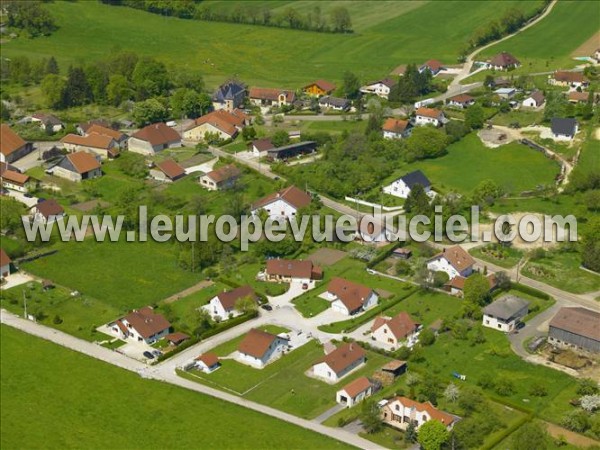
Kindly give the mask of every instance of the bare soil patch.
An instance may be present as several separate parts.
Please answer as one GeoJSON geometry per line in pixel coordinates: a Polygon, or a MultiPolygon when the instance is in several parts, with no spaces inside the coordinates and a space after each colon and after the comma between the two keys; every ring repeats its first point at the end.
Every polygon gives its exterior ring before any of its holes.
{"type": "Polygon", "coordinates": [[[597,140],[600,140],[600,127],[596,128],[596,129],[593,137],[597,140]]]}
{"type": "Polygon", "coordinates": [[[557,438],[562,436],[566,439],[568,443],[580,448],[585,448],[599,445],[598,441],[571,431],[554,424],[546,422],[546,427],[548,432],[552,437],[557,438]]]}
{"type": "Polygon", "coordinates": [[[491,129],[482,129],[477,133],[483,144],[487,147],[492,148],[496,148],[502,145],[507,144],[515,140],[514,136],[504,130],[500,130],[493,128],[491,129]]]}
{"type": "Polygon", "coordinates": [[[309,256],[307,259],[320,266],[330,266],[336,263],[342,259],[346,256],[346,252],[339,250],[327,248],[320,248],[309,256]]]}
{"type": "Polygon", "coordinates": [[[577,57],[591,56],[598,47],[598,42],[600,42],[600,31],[598,31],[589,39],[577,48],[570,56],[577,57]]]}
{"type": "Polygon", "coordinates": [[[110,204],[110,203],[100,200],[91,200],[89,201],[88,201],[72,205],[73,208],[83,212],[88,212],[93,210],[97,207],[103,208],[107,208],[110,204]]]}

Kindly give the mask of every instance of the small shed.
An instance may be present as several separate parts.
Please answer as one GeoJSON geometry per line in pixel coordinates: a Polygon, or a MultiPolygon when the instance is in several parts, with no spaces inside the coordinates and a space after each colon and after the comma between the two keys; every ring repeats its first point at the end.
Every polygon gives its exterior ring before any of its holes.
{"type": "Polygon", "coordinates": [[[187,334],[180,332],[175,332],[169,334],[165,336],[165,338],[171,345],[176,346],[180,345],[182,343],[190,338],[187,334]]]}
{"type": "Polygon", "coordinates": [[[405,260],[409,259],[412,255],[412,251],[410,249],[403,247],[399,248],[397,248],[393,250],[392,255],[393,257],[398,259],[405,260]]]}

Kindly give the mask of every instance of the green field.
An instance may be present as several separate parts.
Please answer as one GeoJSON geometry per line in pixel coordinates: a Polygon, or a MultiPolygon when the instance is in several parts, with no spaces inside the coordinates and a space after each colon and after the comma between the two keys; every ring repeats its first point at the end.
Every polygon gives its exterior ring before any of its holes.
{"type": "Polygon", "coordinates": [[[445,192],[455,190],[463,194],[469,193],[482,181],[488,179],[493,180],[507,192],[514,193],[535,189],[537,185],[550,185],[559,171],[559,165],[525,146],[515,142],[493,149],[485,147],[477,135],[472,133],[460,141],[448,147],[448,154],[436,159],[420,161],[405,167],[403,173],[420,168],[432,182],[434,190],[445,192]]]}
{"type": "Polygon", "coordinates": [[[2,448],[97,448],[106,448],[108,442],[118,442],[121,448],[225,448],[230,449],[349,448],[334,440],[229,403],[163,383],[141,379],[136,375],[2,325],[1,330],[1,377],[2,400],[0,408],[2,431],[0,441],[2,448]],[[134,410],[127,413],[115,411],[116,405],[127,405],[134,410]],[[235,420],[237,432],[231,433],[231,424],[235,420]]]}
{"type": "MultiPolygon", "coordinates": [[[[129,8],[106,6],[100,2],[54,2],[46,6],[58,21],[59,29],[50,36],[32,40],[21,38],[1,45],[3,56],[27,55],[32,58],[55,56],[64,71],[70,64],[87,62],[103,58],[118,48],[156,57],[179,70],[199,70],[213,87],[225,78],[236,75],[251,84],[296,88],[320,77],[339,83],[345,70],[352,70],[362,79],[378,78],[386,75],[399,64],[420,63],[432,58],[455,64],[466,39],[481,23],[491,21],[513,6],[528,11],[539,5],[540,1],[466,2],[455,1],[435,2],[393,2],[373,7],[371,3],[355,4],[351,8],[358,32],[348,35],[319,33],[253,26],[168,18],[129,8]]],[[[314,1],[297,8],[311,8],[314,1]]]]}
{"type": "MultiPolygon", "coordinates": [[[[313,340],[306,344],[294,350],[262,369],[255,369],[232,360],[222,360],[222,367],[211,374],[195,371],[182,374],[187,378],[240,395],[245,398],[306,418],[313,418],[335,405],[335,393],[339,389],[360,376],[369,376],[390,359],[373,352],[368,352],[366,365],[335,385],[331,385],[307,376],[303,373],[324,355],[322,345],[313,340]]],[[[215,348],[214,352],[220,356],[227,355],[237,348],[243,336],[215,348]]]]}
{"type": "Polygon", "coordinates": [[[514,72],[543,72],[556,69],[574,67],[577,63],[571,56],[591,56],[587,54],[581,55],[572,55],[575,50],[593,36],[600,28],[598,18],[600,14],[600,7],[596,1],[559,1],[549,15],[536,25],[505,41],[492,46],[478,55],[477,59],[484,59],[492,56],[502,51],[508,51],[521,61],[522,67],[514,72]]]}
{"type": "Polygon", "coordinates": [[[523,256],[523,252],[513,247],[502,247],[496,244],[490,244],[483,246],[477,247],[470,250],[469,253],[475,257],[491,263],[508,269],[516,266],[523,256]]]}

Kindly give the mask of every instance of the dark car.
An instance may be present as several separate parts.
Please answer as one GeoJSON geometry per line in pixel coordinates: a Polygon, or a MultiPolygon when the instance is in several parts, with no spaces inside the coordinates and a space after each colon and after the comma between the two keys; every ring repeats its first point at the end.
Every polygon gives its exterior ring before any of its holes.
{"type": "Polygon", "coordinates": [[[32,198],[33,196],[33,195],[29,193],[25,193],[24,196],[24,197],[28,198],[32,198]]]}
{"type": "Polygon", "coordinates": [[[265,304],[261,305],[261,308],[267,311],[272,311],[273,308],[272,307],[270,304],[265,304]]]}
{"type": "Polygon", "coordinates": [[[153,359],[154,357],[154,356],[151,352],[147,351],[144,351],[143,354],[143,356],[149,359],[153,359]]]}

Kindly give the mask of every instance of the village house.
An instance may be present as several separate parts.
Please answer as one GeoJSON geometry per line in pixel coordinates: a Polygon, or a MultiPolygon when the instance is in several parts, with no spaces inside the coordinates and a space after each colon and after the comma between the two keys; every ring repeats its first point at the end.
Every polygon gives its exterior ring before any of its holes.
{"type": "Polygon", "coordinates": [[[103,119],[92,119],[87,122],[83,123],[76,124],[75,128],[77,132],[81,135],[85,135],[88,131],[93,125],[98,125],[104,128],[111,128],[111,124],[107,121],[103,119]]]}
{"type": "Polygon", "coordinates": [[[98,124],[92,124],[86,127],[85,131],[82,130],[84,136],[92,134],[97,134],[110,137],[114,140],[119,148],[125,148],[128,138],[126,134],[114,129],[102,126],[98,124]]]}
{"type": "Polygon", "coordinates": [[[373,94],[378,96],[382,98],[388,99],[391,88],[397,84],[396,80],[389,78],[384,79],[372,82],[360,88],[360,92],[364,94],[373,94]]]}
{"type": "Polygon", "coordinates": [[[507,52],[501,52],[495,56],[485,64],[486,68],[495,70],[499,71],[510,70],[520,67],[521,64],[520,61],[511,54],[507,52]]]}
{"type": "Polygon", "coordinates": [[[554,139],[560,141],[565,141],[572,140],[575,136],[578,131],[578,124],[576,120],[572,118],[551,118],[551,132],[554,139]]]}
{"type": "Polygon", "coordinates": [[[458,420],[457,417],[443,411],[437,409],[429,402],[422,403],[402,396],[400,396],[381,402],[381,415],[383,422],[395,428],[402,430],[406,430],[411,422],[413,422],[417,431],[422,425],[431,420],[436,420],[443,424],[447,429],[451,429],[458,420]]]}
{"type": "Polygon", "coordinates": [[[372,395],[373,391],[373,386],[367,377],[360,377],[345,386],[336,393],[336,402],[349,408],[350,408],[357,404],[366,398],[372,395]]]}
{"type": "Polygon", "coordinates": [[[485,307],[483,313],[482,325],[494,329],[508,333],[516,329],[519,323],[528,313],[529,302],[519,297],[511,295],[504,295],[485,307]]]}
{"type": "Polygon", "coordinates": [[[457,276],[467,277],[473,273],[473,268],[475,261],[471,255],[461,247],[457,245],[451,247],[445,248],[438,254],[429,260],[426,267],[431,271],[441,271],[447,273],[450,280],[457,276]]]}
{"type": "Polygon", "coordinates": [[[241,171],[234,164],[230,164],[217,169],[213,170],[200,177],[199,181],[201,186],[209,190],[224,190],[233,187],[241,175],[241,171]]]}
{"type": "Polygon", "coordinates": [[[214,110],[224,110],[230,112],[237,108],[242,107],[246,98],[246,86],[240,82],[234,81],[228,81],[220,86],[215,92],[212,97],[212,102],[214,110]]]}
{"type": "Polygon", "coordinates": [[[446,102],[448,106],[452,106],[462,108],[464,109],[471,106],[475,103],[475,98],[467,94],[460,94],[455,96],[448,98],[446,102]]]}
{"type": "Polygon", "coordinates": [[[6,168],[1,172],[0,176],[1,180],[1,184],[3,188],[23,193],[26,193],[36,187],[37,181],[27,175],[11,169],[6,168]]]}
{"type": "Polygon", "coordinates": [[[562,307],[549,323],[548,342],[552,345],[564,349],[579,351],[596,353],[600,352],[600,313],[583,307],[562,307]]]}
{"type": "Polygon", "coordinates": [[[561,71],[557,71],[550,75],[549,74],[548,80],[549,84],[556,86],[569,87],[574,88],[583,87],[587,87],[589,84],[589,80],[584,76],[582,72],[561,71]]]}
{"type": "Polygon", "coordinates": [[[319,99],[319,106],[322,108],[338,111],[348,111],[351,107],[351,102],[347,99],[325,95],[319,99]]]}
{"type": "Polygon", "coordinates": [[[47,170],[47,173],[76,182],[102,177],[101,164],[98,157],[86,152],[78,152],[63,156],[56,164],[47,170]]]}
{"type": "Polygon", "coordinates": [[[37,113],[33,115],[32,114],[30,122],[34,123],[38,123],[41,130],[47,133],[55,133],[60,131],[65,128],[64,123],[54,115],[42,113],[37,113]]]}
{"type": "Polygon", "coordinates": [[[237,361],[250,365],[255,368],[264,368],[266,365],[280,357],[289,346],[289,339],[285,337],[276,335],[257,329],[251,329],[244,337],[238,347],[237,361]]]}
{"type": "Polygon", "coordinates": [[[268,158],[274,161],[281,161],[286,160],[290,158],[313,153],[316,151],[317,145],[317,141],[304,141],[300,142],[294,143],[281,147],[274,148],[267,150],[267,158],[268,158]]]}
{"type": "Polygon", "coordinates": [[[326,355],[312,366],[312,375],[325,381],[332,384],[337,382],[362,365],[366,362],[366,352],[356,343],[346,343],[326,355]]]}
{"type": "Polygon", "coordinates": [[[309,194],[292,185],[277,192],[269,195],[259,200],[252,205],[251,210],[253,215],[259,214],[260,210],[266,211],[271,218],[285,220],[296,216],[299,210],[308,206],[311,202],[311,198],[309,194]]]}
{"type": "Polygon", "coordinates": [[[420,184],[424,189],[425,193],[431,193],[431,183],[421,170],[417,170],[403,176],[395,181],[391,184],[383,188],[383,192],[400,198],[408,198],[415,185],[420,184]]]}
{"type": "Polygon", "coordinates": [[[428,70],[433,76],[437,75],[440,71],[444,70],[445,68],[443,63],[437,60],[431,59],[433,60],[429,60],[419,67],[418,72],[422,73],[426,70],[428,70]]]}
{"type": "Polygon", "coordinates": [[[6,253],[3,248],[0,248],[0,281],[4,280],[6,278],[10,275],[10,266],[12,261],[11,259],[6,253]]]}
{"type": "Polygon", "coordinates": [[[6,124],[0,124],[0,162],[5,163],[12,163],[33,151],[33,144],[25,141],[6,124]]]}
{"type": "Polygon", "coordinates": [[[527,98],[523,100],[522,105],[524,107],[534,108],[538,108],[542,106],[545,101],[545,97],[542,91],[537,90],[531,93],[527,98]]]}
{"type": "Polygon", "coordinates": [[[205,373],[211,373],[218,369],[221,365],[218,356],[213,353],[206,353],[201,355],[196,358],[194,366],[199,370],[205,373]]]}
{"type": "Polygon", "coordinates": [[[184,177],[186,173],[184,168],[172,159],[167,159],[156,163],[154,168],[151,169],[149,173],[150,177],[156,180],[164,182],[172,182],[184,177]]]}
{"type": "Polygon", "coordinates": [[[111,136],[103,135],[93,132],[82,136],[75,134],[68,134],[60,140],[64,148],[71,152],[84,151],[98,156],[102,159],[114,158],[119,155],[119,148],[117,143],[111,136]]]}
{"type": "Polygon", "coordinates": [[[56,200],[52,199],[48,199],[38,203],[30,208],[32,220],[37,222],[44,223],[48,223],[56,221],[61,219],[65,216],[65,212],[63,208],[56,200]]]}
{"type": "Polygon", "coordinates": [[[182,142],[181,137],[177,131],[163,123],[158,123],[150,124],[133,134],[128,141],[128,150],[137,153],[145,155],[153,155],[167,148],[177,148],[182,146],[182,142]]]}
{"type": "Polygon", "coordinates": [[[121,339],[129,339],[138,342],[144,342],[150,345],[156,342],[170,333],[171,329],[171,323],[162,315],[154,312],[152,307],[146,306],[138,310],[134,310],[125,316],[108,325],[110,330],[121,339]]]}
{"type": "Polygon", "coordinates": [[[445,117],[443,112],[439,109],[423,107],[419,107],[416,111],[415,116],[415,125],[420,126],[429,125],[433,125],[434,127],[438,127],[443,125],[445,121],[445,117]]]}
{"type": "Polygon", "coordinates": [[[336,311],[348,316],[356,314],[376,306],[378,302],[378,296],[373,289],[358,283],[339,277],[334,277],[329,284],[326,293],[327,300],[331,302],[331,308],[336,311]]]}
{"type": "Polygon", "coordinates": [[[182,332],[174,332],[166,335],[164,338],[169,344],[170,346],[175,347],[180,345],[186,341],[190,339],[190,336],[182,332]]]}
{"type": "MultiPolygon", "coordinates": [[[[445,289],[450,292],[450,294],[460,297],[464,296],[463,295],[464,289],[464,285],[467,278],[460,276],[456,276],[449,280],[444,286],[445,289]]],[[[490,291],[496,288],[497,284],[495,274],[491,273],[486,276],[489,283],[490,291]]]]}
{"type": "Polygon", "coordinates": [[[394,68],[390,74],[392,75],[399,76],[404,76],[407,68],[407,66],[406,64],[402,64],[394,68]]]}
{"type": "Polygon", "coordinates": [[[515,88],[509,87],[503,87],[495,90],[494,93],[495,94],[501,99],[509,100],[510,99],[516,95],[517,91],[515,88]]]}
{"type": "Polygon", "coordinates": [[[384,139],[399,139],[407,137],[411,134],[411,129],[409,121],[400,119],[392,118],[387,118],[382,127],[383,135],[384,139]]]}
{"type": "Polygon", "coordinates": [[[222,321],[241,314],[236,308],[238,301],[245,298],[249,298],[256,302],[257,300],[257,296],[251,286],[245,285],[229,291],[223,291],[212,298],[204,308],[214,320],[222,321]]]}
{"type": "Polygon", "coordinates": [[[249,118],[244,112],[238,109],[231,110],[233,111],[223,110],[218,110],[197,118],[194,122],[184,133],[184,138],[197,141],[204,140],[207,133],[216,134],[221,139],[234,139],[247,123],[249,123],[249,118]]]}
{"type": "Polygon", "coordinates": [[[257,106],[274,106],[279,107],[292,105],[296,99],[294,91],[282,89],[262,88],[252,87],[249,91],[249,98],[251,103],[257,106]]]}
{"type": "Polygon", "coordinates": [[[588,100],[590,95],[588,92],[580,92],[575,90],[569,92],[567,98],[569,102],[574,104],[583,103],[587,103],[588,100]]]}
{"type": "Polygon", "coordinates": [[[263,157],[267,155],[268,150],[276,149],[272,142],[270,138],[263,138],[252,141],[252,151],[254,156],[259,157],[263,157]]]}
{"type": "Polygon", "coordinates": [[[266,263],[266,268],[265,273],[266,281],[291,283],[289,282],[304,283],[309,283],[314,280],[320,280],[322,277],[322,270],[320,267],[313,265],[312,261],[308,260],[269,259],[266,263]]]}
{"type": "Polygon", "coordinates": [[[420,328],[420,324],[414,322],[408,313],[403,311],[393,317],[379,316],[375,319],[371,328],[371,339],[381,343],[391,345],[395,347],[404,342],[411,339],[416,338],[418,331],[420,328]]]}
{"type": "Polygon", "coordinates": [[[336,89],[336,85],[327,81],[323,80],[317,80],[307,85],[303,88],[303,92],[308,95],[312,96],[316,96],[320,97],[321,96],[330,94],[336,89]]]}

